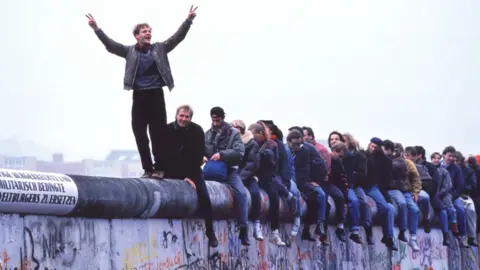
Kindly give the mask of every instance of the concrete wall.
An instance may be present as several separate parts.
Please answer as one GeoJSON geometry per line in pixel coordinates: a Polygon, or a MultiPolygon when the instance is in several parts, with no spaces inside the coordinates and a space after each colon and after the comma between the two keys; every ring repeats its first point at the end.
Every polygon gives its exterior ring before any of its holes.
{"type": "MultiPolygon", "coordinates": [[[[59,175],[43,173],[0,170],[0,211],[6,214],[0,214],[0,269],[116,269],[315,269],[479,269],[477,249],[460,250],[452,238],[453,247],[448,248],[441,246],[442,236],[440,230],[434,229],[429,235],[420,230],[418,235],[421,251],[414,254],[404,243],[399,243],[399,252],[389,252],[381,242],[381,229],[375,226],[374,233],[377,243],[373,246],[339,243],[334,233],[334,228],[329,229],[330,246],[326,247],[287,236],[291,226],[285,222],[281,229],[282,237],[287,240],[287,247],[279,248],[265,241],[257,242],[252,239],[252,247],[242,247],[239,242],[237,225],[231,218],[235,217],[235,206],[228,188],[222,184],[209,182],[208,187],[217,218],[224,219],[215,222],[216,231],[220,244],[218,248],[209,248],[204,233],[204,222],[195,218],[197,209],[196,194],[184,181],[173,180],[155,181],[151,180],[59,175]]],[[[282,216],[285,221],[291,220],[286,205],[282,203],[282,216]]],[[[264,193],[262,208],[263,213],[268,210],[268,199],[264,193]]],[[[264,226],[265,235],[269,235],[269,226],[264,226]]],[[[374,214],[376,210],[374,203],[370,201],[374,214]]]]}
{"type": "MultiPolygon", "coordinates": [[[[252,247],[241,247],[238,238],[238,228],[235,222],[230,220],[219,221],[215,224],[220,244],[218,248],[209,248],[204,233],[204,221],[193,219],[178,220],[160,219],[114,219],[110,220],[43,216],[20,216],[16,214],[2,214],[0,218],[0,269],[123,269],[153,270],[168,269],[346,269],[478,269],[477,249],[460,250],[457,245],[447,249],[441,245],[442,238],[440,230],[434,229],[429,235],[419,231],[420,252],[414,254],[405,243],[399,243],[399,252],[390,252],[378,241],[381,237],[381,228],[375,227],[374,234],[377,242],[374,246],[358,245],[351,242],[344,244],[336,239],[333,227],[329,231],[331,245],[327,247],[300,240],[300,237],[293,238],[287,237],[291,225],[283,225],[281,231],[283,236],[287,241],[287,247],[279,248],[266,241],[257,242],[252,239],[252,247]]],[[[264,231],[267,235],[270,231],[265,225],[264,231]]]]}

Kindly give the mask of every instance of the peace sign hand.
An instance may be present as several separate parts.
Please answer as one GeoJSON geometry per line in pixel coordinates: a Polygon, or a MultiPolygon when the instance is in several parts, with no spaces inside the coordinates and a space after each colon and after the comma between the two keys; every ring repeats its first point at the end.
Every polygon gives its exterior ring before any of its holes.
{"type": "Polygon", "coordinates": [[[196,16],[196,11],[198,7],[197,5],[194,9],[194,7],[192,4],[187,18],[188,19],[192,21],[193,21],[193,20],[196,16]]]}
{"type": "Polygon", "coordinates": [[[98,28],[97,22],[96,21],[93,16],[89,13],[85,15],[88,19],[88,23],[90,27],[94,30],[97,30],[98,28]]]}

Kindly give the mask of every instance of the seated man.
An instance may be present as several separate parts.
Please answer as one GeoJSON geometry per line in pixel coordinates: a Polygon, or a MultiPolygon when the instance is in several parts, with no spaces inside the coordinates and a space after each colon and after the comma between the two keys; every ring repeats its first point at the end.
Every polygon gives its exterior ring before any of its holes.
{"type": "Polygon", "coordinates": [[[205,134],[205,152],[207,160],[218,161],[224,162],[228,168],[227,173],[227,177],[223,180],[225,184],[230,185],[239,213],[239,219],[238,221],[240,229],[239,235],[242,245],[249,246],[250,244],[248,234],[248,199],[247,190],[241,180],[237,170],[244,154],[245,148],[240,136],[240,132],[224,121],[226,115],[222,107],[213,107],[210,112],[212,122],[212,126],[205,134]]]}
{"type": "Polygon", "coordinates": [[[245,144],[245,153],[240,164],[238,169],[241,180],[250,193],[251,201],[251,205],[250,218],[253,223],[253,237],[258,241],[263,241],[264,239],[261,227],[260,219],[261,215],[261,203],[262,205],[260,188],[258,184],[258,179],[256,176],[258,168],[258,154],[259,148],[258,143],[254,140],[254,136],[251,131],[247,130],[245,124],[242,120],[235,120],[230,124],[241,133],[242,142],[245,144]]]}
{"type": "Polygon", "coordinates": [[[287,143],[293,157],[295,168],[295,175],[297,184],[307,203],[307,212],[305,218],[305,223],[302,235],[302,240],[315,241],[310,232],[310,226],[316,224],[315,233],[322,238],[326,238],[325,226],[324,226],[326,207],[326,196],[323,190],[318,183],[311,180],[311,172],[310,172],[312,164],[309,152],[303,145],[303,135],[297,130],[292,130],[287,137],[287,143]]]}
{"type": "Polygon", "coordinates": [[[439,176],[439,189],[437,197],[444,205],[446,209],[447,215],[447,219],[451,224],[451,230],[454,236],[458,236],[459,235],[456,216],[456,211],[453,205],[451,191],[452,187],[452,183],[451,179],[450,174],[441,164],[442,155],[437,152],[432,153],[430,158],[432,163],[437,169],[439,176]]]}
{"type": "Polygon", "coordinates": [[[460,197],[464,204],[467,222],[467,242],[469,246],[473,246],[477,247],[476,238],[476,230],[477,216],[475,208],[475,204],[470,196],[474,189],[476,189],[477,183],[476,175],[475,171],[471,167],[466,165],[465,158],[462,153],[457,151],[455,153],[456,163],[462,170],[463,176],[464,174],[465,186],[464,191],[461,197],[460,197]]]}
{"type": "Polygon", "coordinates": [[[178,179],[182,179],[189,183],[197,191],[198,197],[199,211],[201,215],[205,215],[206,236],[208,237],[210,246],[214,247],[218,246],[218,241],[214,233],[212,207],[206,185],[201,168],[203,156],[205,151],[204,132],[202,127],[192,122],[193,110],[189,105],[183,105],[177,108],[175,121],[167,125],[165,139],[168,143],[165,150],[168,157],[165,161],[163,169],[161,168],[167,178],[178,179]]]}
{"type": "Polygon", "coordinates": [[[267,139],[266,132],[263,125],[255,123],[250,126],[249,129],[254,136],[254,138],[260,147],[257,153],[258,170],[257,170],[256,175],[258,178],[258,184],[268,195],[270,204],[269,208],[268,219],[270,223],[272,234],[270,242],[278,246],[285,246],[285,244],[280,237],[279,229],[280,227],[279,191],[278,185],[275,181],[276,173],[276,166],[278,162],[278,148],[275,142],[267,139]]]}
{"type": "MultiPolygon", "coordinates": [[[[330,171],[326,180],[322,185],[323,188],[329,196],[331,196],[335,203],[336,209],[336,217],[337,225],[336,234],[340,241],[345,242],[346,240],[344,225],[346,218],[346,201],[348,197],[348,183],[346,174],[343,163],[343,159],[347,151],[346,145],[342,142],[336,142],[331,145],[331,166],[330,171]]],[[[350,238],[355,242],[361,244],[361,239],[358,231],[351,233],[350,238]]]]}
{"type": "Polygon", "coordinates": [[[413,251],[419,251],[420,249],[417,239],[416,233],[417,234],[419,215],[420,211],[415,199],[421,188],[420,178],[413,162],[404,158],[403,155],[403,146],[398,143],[393,144],[390,140],[385,140],[384,143],[383,149],[385,153],[392,161],[392,180],[388,188],[389,196],[397,203],[398,209],[399,233],[398,240],[405,242],[407,241],[405,234],[408,227],[410,235],[409,245],[413,251]]]}
{"type": "Polygon", "coordinates": [[[452,187],[451,191],[452,201],[456,214],[456,218],[458,222],[458,232],[460,240],[458,245],[463,248],[469,248],[468,244],[466,240],[467,232],[467,221],[464,204],[461,198],[464,191],[465,185],[465,181],[462,170],[459,166],[455,164],[455,158],[454,154],[456,151],[453,146],[448,146],[442,151],[443,156],[443,160],[441,162],[441,166],[445,168],[449,172],[452,182],[452,187]]]}

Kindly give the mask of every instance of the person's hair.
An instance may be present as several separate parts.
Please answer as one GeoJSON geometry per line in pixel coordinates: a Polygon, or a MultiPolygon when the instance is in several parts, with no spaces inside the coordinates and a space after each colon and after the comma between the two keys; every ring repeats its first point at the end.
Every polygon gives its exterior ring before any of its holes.
{"type": "Polygon", "coordinates": [[[213,107],[210,111],[210,116],[216,115],[214,116],[218,117],[222,119],[225,119],[225,110],[224,112],[223,108],[216,106],[218,107],[213,107]]]}
{"type": "Polygon", "coordinates": [[[401,152],[404,152],[404,149],[402,144],[400,143],[394,143],[394,148],[398,148],[401,152]]]}
{"type": "Polygon", "coordinates": [[[303,129],[299,126],[294,126],[292,127],[291,127],[287,130],[290,132],[294,130],[298,131],[303,137],[303,129]]]}
{"type": "Polygon", "coordinates": [[[261,121],[257,121],[257,123],[255,124],[261,125],[263,128],[263,133],[267,140],[270,140],[271,138],[271,133],[270,134],[269,130],[271,131],[271,129],[266,123],[261,121]]]}
{"type": "Polygon", "coordinates": [[[442,154],[445,155],[448,153],[452,153],[452,154],[456,152],[456,149],[452,146],[448,146],[443,150],[442,154]]]}
{"type": "Polygon", "coordinates": [[[305,126],[303,127],[302,128],[303,131],[307,131],[307,134],[310,136],[312,136],[312,139],[315,139],[315,137],[313,129],[310,127],[305,126]]]}
{"type": "Polygon", "coordinates": [[[383,145],[386,150],[390,150],[393,151],[395,147],[395,143],[394,145],[393,141],[386,139],[388,140],[384,140],[383,143],[383,145]]]}
{"type": "Polygon", "coordinates": [[[358,143],[355,138],[354,138],[352,134],[348,133],[341,134],[347,143],[348,140],[347,147],[348,149],[352,149],[353,150],[358,151],[359,147],[358,148],[358,143]]]}
{"type": "Polygon", "coordinates": [[[186,111],[188,114],[189,112],[190,118],[194,118],[193,117],[194,112],[192,106],[187,104],[183,104],[183,105],[178,106],[176,110],[176,115],[178,115],[178,113],[182,110],[186,111]]]}
{"type": "Polygon", "coordinates": [[[237,119],[238,120],[234,120],[230,123],[232,126],[232,127],[240,129],[240,133],[243,135],[244,133],[245,135],[246,127],[245,123],[241,120],[237,119]]]}
{"type": "Polygon", "coordinates": [[[347,149],[347,147],[345,143],[343,142],[337,142],[339,141],[335,142],[331,147],[331,150],[334,151],[338,152],[339,151],[346,151],[347,149]]]}
{"type": "Polygon", "coordinates": [[[298,130],[294,129],[292,130],[291,130],[287,137],[287,141],[290,142],[294,139],[301,139],[303,138],[302,134],[298,130]]]}
{"type": "Polygon", "coordinates": [[[441,158],[442,155],[438,152],[435,152],[430,155],[431,160],[433,160],[433,158],[437,155],[441,158]]]}
{"type": "Polygon", "coordinates": [[[423,160],[426,160],[425,154],[426,156],[426,151],[424,147],[422,146],[416,146],[414,147],[417,153],[417,157],[419,155],[421,155],[423,160]]]}
{"type": "Polygon", "coordinates": [[[457,158],[458,160],[459,161],[463,163],[465,161],[465,157],[463,155],[460,151],[455,151],[453,154],[453,156],[457,158]]]}
{"type": "Polygon", "coordinates": [[[467,165],[468,163],[469,167],[475,170],[479,168],[479,166],[477,160],[475,156],[469,156],[467,160],[467,165]]]}
{"type": "Polygon", "coordinates": [[[345,142],[343,135],[339,132],[337,131],[333,131],[329,134],[328,139],[328,145],[331,149],[332,146],[330,142],[330,140],[331,136],[335,134],[339,136],[341,142],[345,142]]]}
{"type": "Polygon", "coordinates": [[[256,134],[261,133],[265,135],[265,129],[263,125],[256,123],[254,123],[250,125],[248,129],[250,131],[254,134],[256,134]]]}
{"type": "Polygon", "coordinates": [[[141,29],[146,28],[150,28],[152,31],[152,28],[148,25],[150,24],[144,23],[140,23],[135,25],[132,32],[134,36],[138,35],[139,34],[141,29]]]}
{"type": "Polygon", "coordinates": [[[411,157],[415,157],[417,156],[417,152],[415,148],[412,146],[408,146],[406,147],[404,152],[409,153],[413,156],[411,157]]]}

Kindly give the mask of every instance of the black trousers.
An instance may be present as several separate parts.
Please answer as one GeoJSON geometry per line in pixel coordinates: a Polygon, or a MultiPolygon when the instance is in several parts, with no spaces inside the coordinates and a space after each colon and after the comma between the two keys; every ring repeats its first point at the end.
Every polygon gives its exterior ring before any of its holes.
{"type": "Polygon", "coordinates": [[[211,200],[209,196],[205,180],[203,177],[203,173],[200,176],[192,180],[195,184],[197,193],[199,206],[198,207],[198,212],[205,220],[205,226],[207,232],[213,232],[213,212],[212,207],[211,200]]]}
{"type": "Polygon", "coordinates": [[[146,171],[151,172],[157,167],[163,164],[164,154],[162,152],[164,140],[164,133],[166,129],[167,121],[166,109],[163,89],[154,89],[150,90],[133,90],[132,117],[132,129],[135,138],[143,169],[146,171]],[[152,147],[152,152],[150,149],[150,141],[151,139],[152,147]],[[155,165],[152,161],[152,154],[153,154],[155,165]],[[148,132],[150,136],[150,140],[149,140],[148,132]]]}
{"type": "Polygon", "coordinates": [[[263,189],[267,194],[269,198],[268,222],[270,222],[271,228],[273,230],[279,229],[280,225],[280,213],[279,204],[280,198],[278,190],[277,183],[270,177],[265,179],[259,178],[259,187],[263,189]]]}

